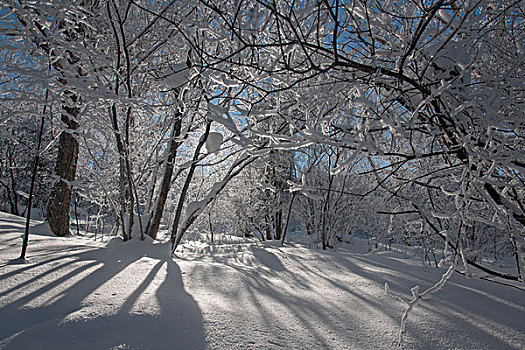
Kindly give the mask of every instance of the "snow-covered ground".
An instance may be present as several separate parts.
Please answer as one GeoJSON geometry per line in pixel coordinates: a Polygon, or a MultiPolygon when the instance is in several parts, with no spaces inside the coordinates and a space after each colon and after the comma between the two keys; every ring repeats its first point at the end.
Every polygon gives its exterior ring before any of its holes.
{"type": "MultiPolygon", "coordinates": [[[[116,239],[104,242],[79,237],[53,238],[42,225],[36,228],[30,239],[27,263],[16,261],[20,251],[24,219],[0,213],[0,349],[317,349],[395,349],[404,304],[384,290],[387,281],[391,290],[408,298],[412,287],[419,284],[424,290],[437,282],[446,269],[424,268],[419,259],[392,252],[368,253],[358,240],[353,249],[330,252],[311,250],[299,244],[291,244],[284,247],[243,242],[208,245],[185,245],[175,261],[170,259],[167,244],[135,239],[126,243],[116,239]]],[[[452,277],[448,284],[429,299],[421,301],[409,316],[403,349],[525,349],[525,287],[512,287],[476,279],[468,279],[458,274],[452,277]]]]}

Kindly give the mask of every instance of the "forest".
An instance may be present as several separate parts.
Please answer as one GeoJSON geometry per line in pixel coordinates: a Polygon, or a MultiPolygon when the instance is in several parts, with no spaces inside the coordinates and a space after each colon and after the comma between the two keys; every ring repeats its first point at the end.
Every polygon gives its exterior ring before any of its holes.
{"type": "Polygon", "coordinates": [[[421,297],[442,288],[455,270],[466,277],[482,276],[523,288],[525,275],[525,6],[521,0],[167,0],[62,0],[48,1],[3,0],[0,10],[0,210],[26,219],[22,241],[17,243],[21,259],[31,258],[30,219],[41,218],[56,238],[88,235],[100,240],[118,237],[123,241],[162,240],[165,254],[176,259],[183,245],[191,241],[213,244],[223,237],[271,247],[286,246],[298,236],[310,250],[335,251],[358,240],[367,242],[368,251],[407,249],[414,252],[422,266],[444,269],[425,293],[413,290],[401,323],[421,297]],[[506,270],[497,267],[501,261],[511,262],[506,270]]]}

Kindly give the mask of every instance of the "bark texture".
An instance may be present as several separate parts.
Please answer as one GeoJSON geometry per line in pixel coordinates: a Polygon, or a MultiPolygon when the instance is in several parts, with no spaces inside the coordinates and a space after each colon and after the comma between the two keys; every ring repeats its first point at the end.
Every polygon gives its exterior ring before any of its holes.
{"type": "MultiPolygon", "coordinates": [[[[66,115],[62,115],[62,121],[69,127],[60,134],[59,141],[58,154],[55,169],[55,174],[58,178],[53,187],[47,209],[46,217],[52,231],[56,236],[65,236],[69,234],[70,214],[70,206],[72,190],[71,182],[75,180],[79,146],[78,142],[74,135],[74,130],[78,128],[78,124],[66,115]]],[[[70,111],[70,114],[77,115],[79,111],[75,109],[70,111]]]]}

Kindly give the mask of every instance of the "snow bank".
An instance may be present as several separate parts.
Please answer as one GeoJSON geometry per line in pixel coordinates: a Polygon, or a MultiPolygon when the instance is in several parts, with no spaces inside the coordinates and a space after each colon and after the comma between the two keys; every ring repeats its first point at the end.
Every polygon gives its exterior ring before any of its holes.
{"type": "Polygon", "coordinates": [[[192,297],[186,291],[182,280],[183,272],[177,264],[171,260],[168,245],[146,238],[143,242],[136,238],[127,242],[114,238],[107,245],[75,236],[65,237],[31,236],[28,250],[28,264],[16,264],[12,262],[19,254],[20,243],[18,238],[23,232],[20,220],[0,213],[0,277],[0,349],[201,349],[205,348],[202,313],[192,297]]]}
{"type": "Polygon", "coordinates": [[[49,236],[55,236],[52,231],[47,221],[45,221],[45,222],[31,226],[29,230],[30,234],[35,234],[49,236]]]}

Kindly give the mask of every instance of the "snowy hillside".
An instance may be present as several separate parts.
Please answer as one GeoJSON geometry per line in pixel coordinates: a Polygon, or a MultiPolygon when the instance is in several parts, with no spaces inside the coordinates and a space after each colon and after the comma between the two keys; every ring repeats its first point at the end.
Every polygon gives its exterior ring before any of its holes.
{"type": "MultiPolygon", "coordinates": [[[[135,240],[125,243],[118,239],[102,242],[80,237],[57,238],[47,234],[41,225],[31,236],[26,264],[18,261],[24,219],[0,213],[0,349],[321,349],[387,349],[396,347],[400,321],[405,305],[383,289],[386,281],[393,292],[410,298],[410,288],[420,284],[422,291],[437,282],[446,269],[423,268],[418,257],[410,258],[390,251],[367,255],[358,245],[354,251],[327,252],[312,250],[298,244],[281,247],[249,243],[185,246],[174,261],[168,257],[169,248],[162,243],[135,240]]],[[[427,300],[422,300],[409,316],[403,349],[525,349],[525,290],[518,288],[465,277],[455,274],[446,286],[427,300]]]]}

